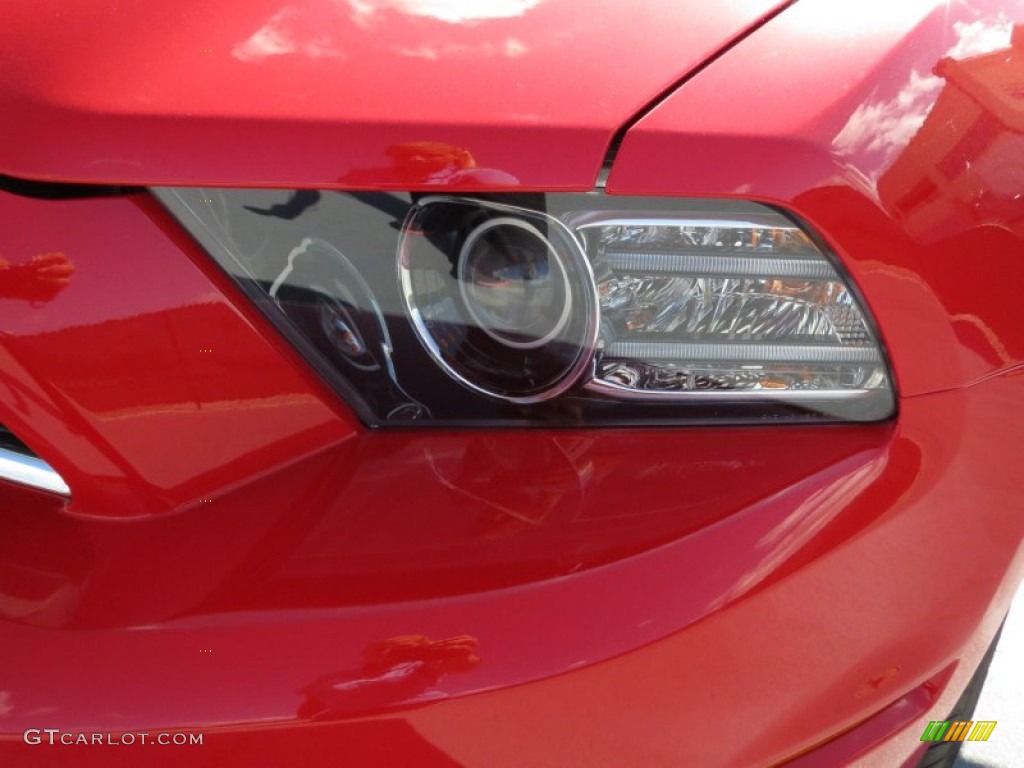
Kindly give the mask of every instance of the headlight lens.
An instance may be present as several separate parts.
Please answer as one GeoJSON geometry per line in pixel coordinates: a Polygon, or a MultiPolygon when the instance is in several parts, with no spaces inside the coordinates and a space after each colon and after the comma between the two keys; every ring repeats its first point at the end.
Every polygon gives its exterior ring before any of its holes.
{"type": "Polygon", "coordinates": [[[669,220],[657,222],[592,222],[580,228],[588,245],[588,255],[601,276],[598,285],[601,306],[603,354],[591,388],[627,396],[679,398],[685,393],[743,394],[758,392],[763,397],[803,397],[889,388],[885,364],[863,311],[838,271],[802,230],[773,213],[744,220],[669,220]]]}
{"type": "Polygon", "coordinates": [[[465,306],[477,326],[489,336],[505,346],[520,349],[533,349],[542,347],[558,338],[572,314],[575,293],[560,252],[537,228],[513,217],[501,217],[483,222],[473,230],[462,245],[457,264],[457,284],[465,306]]]}
{"type": "Polygon", "coordinates": [[[527,210],[499,204],[454,200],[439,200],[414,206],[405,220],[399,245],[399,270],[406,310],[424,347],[449,375],[472,390],[514,403],[527,404],[550,400],[569,389],[592,360],[598,321],[593,274],[579,245],[562,223],[527,210]]]}
{"type": "Polygon", "coordinates": [[[781,419],[873,421],[892,415],[895,401],[886,362],[874,328],[850,281],[809,231],[777,210],[746,202],[649,199],[570,194],[463,197],[300,191],[163,189],[157,195],[368,423],[613,423],[744,422],[781,419]]]}

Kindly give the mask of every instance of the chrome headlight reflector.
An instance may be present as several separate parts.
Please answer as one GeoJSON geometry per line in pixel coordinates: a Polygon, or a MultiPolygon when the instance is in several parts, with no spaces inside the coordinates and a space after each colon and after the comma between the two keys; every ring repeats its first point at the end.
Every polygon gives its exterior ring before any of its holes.
{"type": "Polygon", "coordinates": [[[765,397],[795,399],[842,397],[863,399],[872,390],[888,390],[888,377],[881,351],[858,301],[833,264],[796,225],[767,208],[763,215],[742,220],[681,219],[657,221],[618,220],[585,224],[580,228],[599,279],[602,356],[590,389],[626,397],[644,396],[678,400],[692,393],[701,397],[765,397]]]}
{"type": "Polygon", "coordinates": [[[632,198],[579,194],[516,194],[470,197],[302,191],[163,189],[155,193],[371,426],[399,423],[709,423],[781,420],[877,421],[891,416],[895,406],[891,377],[877,333],[849,278],[813,233],[779,210],[747,202],[632,198]]]}

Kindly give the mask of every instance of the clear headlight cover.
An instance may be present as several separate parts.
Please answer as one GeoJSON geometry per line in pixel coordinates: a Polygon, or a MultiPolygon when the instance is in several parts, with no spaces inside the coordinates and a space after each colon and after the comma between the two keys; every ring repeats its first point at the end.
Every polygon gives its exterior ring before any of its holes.
{"type": "Polygon", "coordinates": [[[813,233],[775,209],[747,202],[612,197],[586,194],[512,194],[465,197],[386,193],[189,189],[156,189],[157,196],[368,424],[622,423],[757,422],[780,420],[877,421],[893,415],[895,402],[890,375],[875,328],[848,278],[813,233]]]}

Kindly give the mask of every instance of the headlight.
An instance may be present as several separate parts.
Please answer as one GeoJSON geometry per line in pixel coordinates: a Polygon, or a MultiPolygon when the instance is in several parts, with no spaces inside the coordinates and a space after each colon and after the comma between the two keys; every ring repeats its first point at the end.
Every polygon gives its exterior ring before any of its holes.
{"type": "Polygon", "coordinates": [[[423,346],[446,372],[470,389],[512,403],[528,404],[553,399],[576,384],[593,359],[598,323],[598,313],[594,279],[588,262],[571,232],[560,222],[535,212],[510,206],[462,200],[437,199],[413,206],[405,221],[399,245],[399,269],[407,313],[423,346]]]}
{"type": "Polygon", "coordinates": [[[370,425],[406,423],[675,423],[801,419],[871,421],[889,417],[895,408],[891,380],[876,332],[850,281],[812,233],[778,210],[745,202],[651,199],[569,194],[462,197],[360,193],[166,189],[156,194],[370,425]]]}

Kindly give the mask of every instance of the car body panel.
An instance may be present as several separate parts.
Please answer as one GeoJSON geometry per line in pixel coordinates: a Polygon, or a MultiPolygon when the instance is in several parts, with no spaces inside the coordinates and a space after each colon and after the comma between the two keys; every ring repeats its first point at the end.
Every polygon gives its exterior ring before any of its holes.
{"type": "Polygon", "coordinates": [[[870,3],[838,7],[826,0],[804,0],[734,48],[638,122],[626,135],[607,184],[611,194],[738,196],[780,204],[809,221],[839,255],[863,291],[889,348],[901,394],[912,395],[957,387],[1024,363],[1024,324],[1019,322],[1017,287],[1024,276],[1024,225],[1021,102],[997,97],[1024,75],[1024,17],[1001,2],[908,3],[869,15],[870,3]],[[686,167],[685,174],[665,174],[665,165],[686,167]],[[779,51],[800,49],[802,56],[781,56],[779,51]]]}
{"type": "MultiPolygon", "coordinates": [[[[52,514],[14,522],[34,538],[81,548],[79,571],[62,581],[12,547],[6,558],[39,583],[60,584],[48,600],[30,588],[40,610],[0,622],[0,643],[20,664],[6,675],[5,750],[18,765],[53,753],[21,742],[22,729],[54,727],[75,731],[186,729],[205,731],[207,750],[160,757],[224,764],[350,747],[369,764],[387,764],[387,750],[372,759],[376,741],[412,728],[406,760],[436,749],[459,765],[564,764],[599,756],[604,763],[770,765],[862,722],[898,698],[940,679],[911,715],[942,719],[985,650],[1020,575],[1024,518],[1003,511],[1018,504],[1024,480],[1010,469],[1024,439],[1005,409],[1019,398],[1024,377],[1007,375],[964,390],[910,399],[898,425],[824,429],[850,435],[855,453],[806,476],[697,532],[592,568],[563,563],[563,575],[494,589],[468,571],[459,594],[345,605],[345,562],[323,538],[328,520],[347,514],[349,530],[365,529],[402,491],[374,503],[317,510],[316,494],[352,499],[323,484],[341,466],[390,468],[394,485],[409,488],[413,464],[388,461],[389,451],[365,465],[332,448],[277,479],[237,491],[236,510],[198,510],[158,522],[143,535],[94,523],[76,530],[52,514]],[[380,646],[414,647],[394,662],[380,661],[380,646]],[[153,558],[155,541],[167,542],[165,556],[153,558]]],[[[402,523],[388,521],[369,539],[382,562],[407,542],[402,523]]],[[[713,430],[668,430],[665,438],[683,452],[724,439],[713,430]]],[[[751,437],[765,461],[777,454],[776,431],[736,429],[730,439],[751,437]]],[[[450,496],[446,515],[470,521],[488,506],[468,495],[450,496]]],[[[693,497],[717,497],[723,484],[714,479],[680,486],[680,517],[693,497]]],[[[132,750],[63,746],[82,760],[132,760],[132,750]]],[[[644,525],[647,510],[629,505],[632,484],[621,486],[622,530],[644,525]]],[[[453,571],[491,540],[493,528],[446,555],[453,571]]],[[[427,489],[406,497],[407,515],[441,513],[427,489]]],[[[568,439],[560,433],[513,433],[535,449],[568,439]]],[[[567,554],[594,540],[595,531],[582,525],[563,540],[567,554]]],[[[449,534],[424,530],[419,535],[425,550],[449,534]]],[[[457,433],[437,438],[442,444],[476,440],[457,433]]],[[[75,559],[66,551],[53,555],[60,568],[75,559]]],[[[831,439],[819,428],[806,430],[811,441],[831,439]]],[[[424,452],[436,451],[435,440],[419,439],[424,452]]],[[[366,486],[382,488],[371,470],[366,486]]],[[[767,482],[768,468],[751,482],[767,482]]]]}
{"type": "MultiPolygon", "coordinates": [[[[627,132],[608,180],[608,194],[750,197],[787,208],[812,224],[842,260],[878,319],[899,382],[899,418],[873,425],[588,429],[365,430],[179,227],[144,193],[49,201],[12,193],[0,196],[7,225],[0,255],[20,263],[59,251],[75,266],[69,283],[54,295],[0,298],[0,418],[72,482],[72,501],[0,481],[0,645],[8,662],[0,686],[0,759],[12,765],[137,764],[141,747],[30,745],[22,736],[30,728],[93,732],[202,731],[204,746],[144,748],[151,765],[231,765],[351,762],[360,765],[742,765],[913,764],[925,723],[948,716],[1000,625],[1024,569],[1021,325],[1015,322],[1021,234],[1012,195],[965,197],[975,180],[967,162],[1007,160],[1011,125],[951,153],[943,126],[968,136],[979,118],[959,93],[1006,76],[990,59],[947,56],[959,40],[978,39],[1013,64],[1013,3],[840,4],[801,0],[705,67],[627,132]],[[887,103],[913,106],[896,143],[835,145],[853,118],[887,103]],[[933,197],[909,192],[959,161],[952,188],[933,197]],[[174,446],[154,444],[153,403],[161,403],[159,432],[188,437],[174,446]],[[266,440],[266,450],[215,450],[249,434],[266,440]],[[99,400],[83,397],[107,371],[116,375],[99,400]],[[65,356],[81,344],[74,366],[48,355],[51,338],[65,356]],[[204,357],[222,345],[237,351],[228,364],[204,357]],[[167,346],[167,336],[195,345],[195,355],[167,346]],[[161,511],[138,521],[102,518],[161,511]],[[303,419],[289,417],[295,397],[303,402],[303,419]],[[176,365],[190,378],[163,382],[176,365]],[[146,312],[154,293],[167,311],[146,312]]],[[[175,180],[232,184],[251,173],[269,185],[319,182],[319,149],[289,143],[291,157],[267,157],[258,135],[223,131],[184,165],[170,163],[192,137],[154,119],[132,141],[172,177],[84,172],[91,152],[83,140],[45,167],[39,146],[23,155],[42,177],[175,180]]],[[[609,114],[578,154],[528,131],[504,150],[502,130],[478,159],[531,184],[558,190],[591,183],[615,126],[609,114]]],[[[362,177],[366,186],[500,184],[453,174],[430,178],[394,169],[362,177]]],[[[393,138],[363,126],[353,140],[380,161],[393,138]]],[[[320,66],[308,50],[269,58],[275,66],[320,66]]],[[[648,80],[652,93],[688,69],[681,67],[648,80]]],[[[322,182],[331,187],[354,166],[346,158],[322,182]]],[[[278,9],[254,5],[242,15],[260,23],[278,9]]],[[[77,10],[80,31],[95,23],[92,10],[77,10]]],[[[413,139],[458,143],[442,133],[413,139]]],[[[469,130],[489,133],[463,111],[469,130]]]]}
{"type": "Polygon", "coordinates": [[[265,319],[239,299],[240,293],[175,226],[159,206],[146,195],[50,200],[0,192],[0,216],[5,222],[2,252],[7,274],[20,269],[28,277],[18,282],[0,281],[0,386],[3,392],[0,420],[45,459],[73,489],[69,510],[77,514],[113,517],[144,516],[208,502],[226,488],[353,436],[357,422],[287,345],[265,327],[265,319]],[[56,262],[66,271],[53,277],[56,262]]]}
{"type": "Polygon", "coordinates": [[[7,3],[0,38],[0,173],[27,178],[155,185],[177,184],[268,185],[373,188],[447,187],[452,188],[514,187],[585,190],[593,187],[614,132],[656,96],[782,5],[778,0],[731,0],[708,12],[699,2],[636,2],[629,7],[629,25],[621,24],[622,6],[612,0],[588,3],[584,10],[574,0],[255,0],[248,2],[195,0],[160,9],[145,1],[82,4],[73,0],[7,3]]]}

